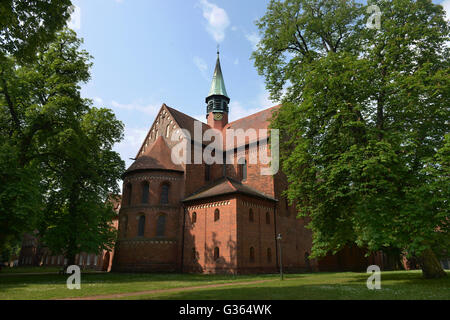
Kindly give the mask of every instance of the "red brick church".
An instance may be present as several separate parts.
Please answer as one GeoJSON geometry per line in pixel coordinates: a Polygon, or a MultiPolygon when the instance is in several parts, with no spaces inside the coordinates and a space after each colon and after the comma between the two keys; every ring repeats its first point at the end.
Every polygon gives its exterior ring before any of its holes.
{"type": "MultiPolygon", "coordinates": [[[[222,152],[228,151],[232,154],[234,165],[227,162],[223,164],[189,163],[174,163],[172,156],[173,148],[181,141],[205,151],[207,144],[195,138],[195,119],[164,104],[161,108],[138,152],[134,162],[123,175],[123,193],[119,216],[119,233],[114,255],[112,270],[134,272],[158,271],[167,272],[236,273],[278,272],[281,254],[283,268],[294,271],[362,269],[375,262],[373,257],[366,259],[362,251],[356,248],[349,248],[337,255],[328,257],[318,262],[308,258],[312,244],[312,233],[305,228],[306,220],[296,218],[296,208],[290,205],[282,195],[287,186],[287,180],[281,171],[273,175],[261,175],[261,168],[268,165],[260,163],[253,164],[248,157],[258,151],[256,146],[268,141],[267,136],[261,135],[245,139],[232,150],[227,150],[225,143],[222,152]],[[280,233],[282,240],[276,240],[280,233]],[[172,139],[176,134],[180,139],[172,139]]],[[[273,112],[281,106],[276,106],[232,122],[228,122],[230,98],[227,93],[218,55],[210,92],[206,99],[206,123],[200,123],[201,134],[212,127],[226,135],[227,130],[267,129],[273,112]]]]}

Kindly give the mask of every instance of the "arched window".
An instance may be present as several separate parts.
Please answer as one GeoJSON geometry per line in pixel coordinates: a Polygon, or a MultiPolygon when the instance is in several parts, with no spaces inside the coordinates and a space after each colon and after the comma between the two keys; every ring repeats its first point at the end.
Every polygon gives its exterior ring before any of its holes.
{"type": "Polygon", "coordinates": [[[131,183],[128,183],[126,186],[126,193],[125,191],[126,197],[126,203],[129,207],[131,205],[132,195],[132,187],[131,183]]]}
{"type": "Polygon", "coordinates": [[[166,138],[169,138],[170,134],[170,124],[166,126],[166,138]]]}
{"type": "Polygon", "coordinates": [[[266,224],[270,224],[271,223],[270,214],[269,212],[266,212],[266,224]]]}
{"type": "Polygon", "coordinates": [[[272,255],[271,248],[267,248],[267,261],[270,262],[272,261],[272,255]]]}
{"type": "Polygon", "coordinates": [[[139,218],[138,227],[138,235],[139,237],[143,237],[145,232],[145,215],[141,215],[139,218]]]}
{"type": "Polygon", "coordinates": [[[253,247],[250,247],[250,262],[254,262],[255,260],[255,251],[253,247]]]}
{"type": "Polygon", "coordinates": [[[170,188],[168,184],[163,184],[161,188],[161,194],[160,203],[163,204],[168,204],[169,202],[169,188],[170,188]]]}
{"type": "Polygon", "coordinates": [[[147,204],[149,201],[149,183],[146,181],[142,183],[142,198],[141,196],[142,202],[143,204],[147,204]]]}
{"type": "Polygon", "coordinates": [[[123,238],[126,238],[127,237],[128,223],[128,217],[127,215],[123,215],[125,216],[121,219],[123,219],[122,222],[123,220],[122,232],[123,238]]]}
{"type": "Polygon", "coordinates": [[[220,213],[219,209],[215,209],[214,216],[214,221],[216,221],[220,220],[220,213]]]}
{"type": "Polygon", "coordinates": [[[216,247],[214,249],[214,260],[215,260],[219,259],[220,255],[219,249],[220,248],[216,247]]]}
{"type": "Polygon", "coordinates": [[[205,167],[205,181],[210,181],[210,172],[211,168],[210,165],[206,164],[205,167]]]}
{"type": "Polygon", "coordinates": [[[165,231],[166,219],[166,215],[163,214],[159,216],[157,220],[157,237],[161,237],[165,236],[165,231]]]}
{"type": "Polygon", "coordinates": [[[249,209],[249,220],[250,222],[254,222],[254,214],[252,209],[249,209]]]}
{"type": "Polygon", "coordinates": [[[192,224],[195,224],[197,220],[197,214],[195,211],[192,215],[192,224]]]}

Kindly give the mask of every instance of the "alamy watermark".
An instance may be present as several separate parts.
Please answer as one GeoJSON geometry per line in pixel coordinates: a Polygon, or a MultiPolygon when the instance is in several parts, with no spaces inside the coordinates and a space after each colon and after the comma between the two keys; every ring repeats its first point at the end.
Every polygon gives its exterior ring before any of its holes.
{"type": "Polygon", "coordinates": [[[371,274],[367,280],[366,284],[368,289],[371,290],[380,290],[381,288],[381,271],[379,266],[375,265],[372,265],[367,268],[367,273],[371,274]]]}
{"type": "Polygon", "coordinates": [[[367,19],[366,26],[369,29],[375,29],[380,30],[381,28],[381,14],[382,16],[381,9],[376,5],[372,5],[367,8],[367,13],[372,15],[367,19]]]}
{"type": "Polygon", "coordinates": [[[79,290],[81,289],[81,271],[79,266],[75,265],[72,265],[67,268],[66,272],[67,274],[71,274],[68,278],[66,282],[67,288],[70,290],[76,289],[79,290]]]}
{"type": "Polygon", "coordinates": [[[213,129],[208,129],[203,132],[203,124],[199,121],[194,121],[194,134],[193,138],[188,130],[184,129],[172,133],[171,140],[178,143],[172,148],[171,157],[172,162],[177,165],[186,164],[199,164],[206,163],[207,165],[218,164],[242,165],[249,164],[261,164],[260,175],[275,175],[279,169],[279,129],[262,129],[256,130],[251,128],[246,130],[240,129],[226,129],[225,138],[221,130],[213,129]],[[248,157],[246,157],[246,146],[249,146],[248,157]]]}

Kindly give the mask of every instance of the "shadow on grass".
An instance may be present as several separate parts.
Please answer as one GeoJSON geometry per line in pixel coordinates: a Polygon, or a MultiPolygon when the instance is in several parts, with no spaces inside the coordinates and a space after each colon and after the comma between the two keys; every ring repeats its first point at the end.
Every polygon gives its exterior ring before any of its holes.
{"type": "MultiPolygon", "coordinates": [[[[123,292],[133,292],[133,288],[133,284],[137,285],[141,284],[140,288],[134,291],[138,291],[142,290],[142,285],[147,283],[152,285],[156,289],[169,287],[173,287],[172,283],[179,283],[174,286],[179,287],[196,285],[206,285],[215,283],[255,281],[275,278],[279,275],[266,274],[258,275],[213,275],[191,274],[179,274],[169,273],[165,274],[125,273],[82,273],[81,278],[82,285],[88,285],[103,284],[101,285],[113,284],[118,286],[123,285],[129,287],[123,292]]],[[[47,274],[36,274],[30,275],[12,274],[10,275],[0,276],[0,293],[4,292],[9,289],[19,290],[41,285],[65,285],[69,275],[47,274]]],[[[76,292],[72,292],[69,296],[77,296],[76,292]]],[[[103,294],[101,292],[92,294],[103,294]]]]}
{"type": "Polygon", "coordinates": [[[145,296],[129,297],[129,299],[176,299],[180,300],[191,299],[234,299],[238,300],[253,299],[269,300],[274,299],[308,300],[313,299],[323,300],[334,299],[450,299],[450,272],[446,279],[434,280],[426,280],[422,278],[421,272],[382,272],[382,290],[372,291],[367,289],[366,282],[369,275],[365,273],[349,273],[321,273],[287,274],[285,281],[277,281],[279,275],[275,274],[249,275],[213,275],[191,274],[136,274],[124,273],[82,274],[82,285],[86,286],[84,292],[67,292],[65,285],[68,275],[50,275],[46,274],[32,275],[18,275],[10,277],[0,277],[0,295],[7,299],[12,298],[41,299],[103,295],[151,290],[155,290],[235,282],[245,282],[263,280],[276,280],[263,283],[243,285],[236,284],[231,286],[223,287],[214,287],[193,290],[167,293],[163,292],[145,296]],[[42,285],[58,286],[50,289],[54,292],[42,292],[42,285]]]}
{"type": "MultiPolygon", "coordinates": [[[[342,273],[337,276],[351,276],[352,279],[342,281],[341,277],[335,277],[336,284],[325,280],[324,283],[310,284],[303,283],[301,278],[292,278],[285,281],[274,281],[255,285],[209,288],[192,291],[175,292],[155,294],[137,297],[128,297],[128,299],[162,299],[185,300],[450,300],[450,276],[443,280],[427,280],[422,278],[420,273],[409,273],[403,274],[387,273],[382,279],[381,290],[369,290],[366,286],[367,274],[348,274],[342,273]]],[[[328,274],[331,278],[334,274],[328,274]]]]}

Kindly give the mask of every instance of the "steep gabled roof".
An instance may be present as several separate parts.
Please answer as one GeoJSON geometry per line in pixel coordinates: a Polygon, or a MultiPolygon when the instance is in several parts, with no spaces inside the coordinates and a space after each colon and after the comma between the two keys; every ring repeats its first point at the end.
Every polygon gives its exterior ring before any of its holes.
{"type": "MultiPolygon", "coordinates": [[[[241,129],[245,131],[249,129],[254,129],[256,132],[256,139],[251,137],[245,136],[245,144],[253,143],[267,138],[267,135],[258,131],[261,129],[268,129],[269,125],[274,113],[282,106],[278,105],[273,107],[269,108],[248,116],[237,120],[227,124],[223,129],[223,135],[225,141],[227,134],[227,130],[231,129],[236,130],[241,129]]],[[[226,141],[224,147],[226,150],[226,141]]]]}
{"type": "Polygon", "coordinates": [[[227,124],[224,128],[224,130],[229,129],[243,129],[245,130],[251,128],[256,130],[263,129],[267,129],[269,125],[274,112],[278,110],[282,105],[278,105],[261,111],[250,115],[246,117],[236,120],[227,124]]]}
{"type": "Polygon", "coordinates": [[[182,166],[172,162],[171,154],[171,150],[161,135],[156,140],[151,146],[149,150],[145,151],[145,154],[138,157],[125,173],[128,173],[133,171],[146,170],[165,170],[178,171],[185,172],[182,166]]]}
{"type": "Polygon", "coordinates": [[[227,177],[224,177],[217,180],[211,184],[200,189],[188,197],[183,200],[183,202],[187,202],[197,200],[204,199],[217,196],[231,194],[244,194],[250,196],[272,201],[277,201],[277,200],[261,192],[243,184],[231,178],[227,177]]]}
{"type": "Polygon", "coordinates": [[[195,121],[201,122],[202,126],[202,133],[209,129],[211,129],[212,128],[208,125],[200,121],[181,112],[165,105],[165,106],[174,119],[175,121],[181,129],[185,129],[186,130],[190,133],[192,141],[194,138],[194,125],[195,121]]]}

